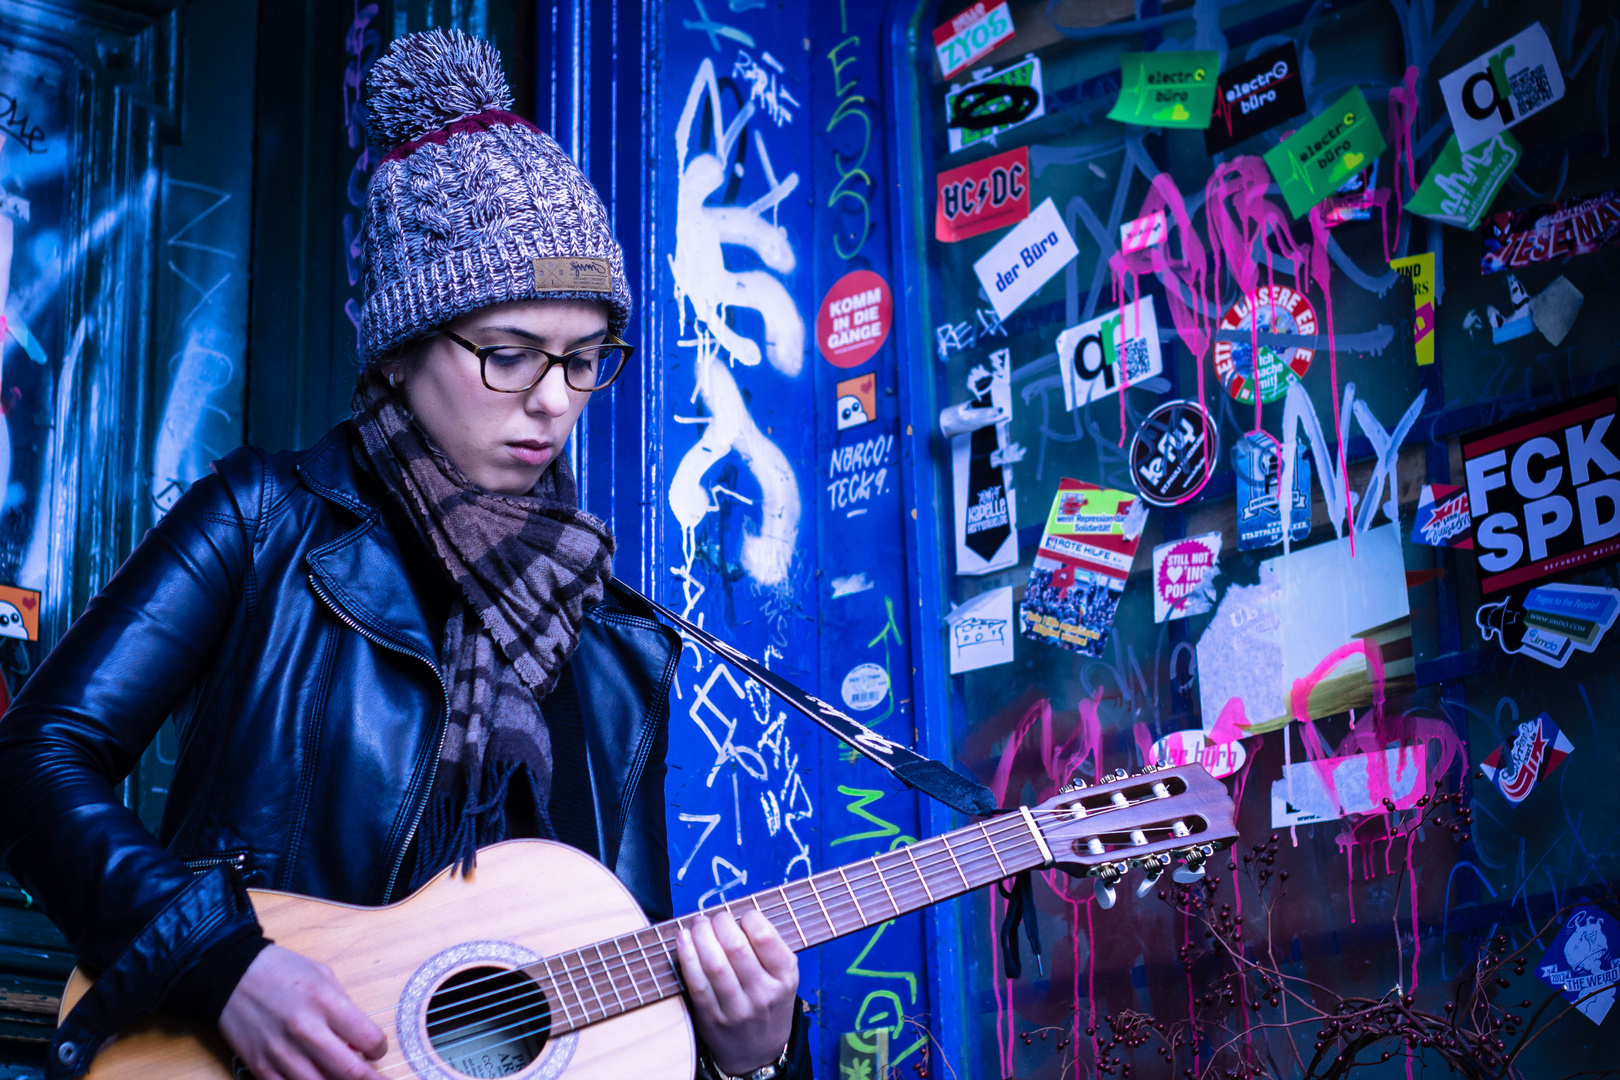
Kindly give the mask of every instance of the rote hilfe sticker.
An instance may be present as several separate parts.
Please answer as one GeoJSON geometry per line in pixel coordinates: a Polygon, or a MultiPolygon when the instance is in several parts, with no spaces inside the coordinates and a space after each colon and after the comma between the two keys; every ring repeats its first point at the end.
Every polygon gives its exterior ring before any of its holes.
{"type": "Polygon", "coordinates": [[[1501,132],[1467,152],[1461,151],[1455,134],[1450,135],[1432,166],[1406,207],[1411,213],[1471,231],[1476,229],[1505,181],[1511,176],[1522,156],[1522,148],[1517,139],[1508,132],[1501,132]]]}
{"type": "Polygon", "coordinates": [[[1361,90],[1357,87],[1346,92],[1324,111],[1262,156],[1282,191],[1290,213],[1297,220],[1334,193],[1354,174],[1367,167],[1388,147],[1361,90]]]}
{"type": "Polygon", "coordinates": [[[841,682],[841,696],[847,707],[858,712],[871,710],[881,704],[890,693],[891,681],[889,674],[883,667],[874,663],[862,663],[849,671],[841,682]]]}
{"type": "Polygon", "coordinates": [[[1117,309],[1060,332],[1056,344],[1066,409],[1073,411],[1091,402],[1118,392],[1124,382],[1135,384],[1164,372],[1153,296],[1146,296],[1126,306],[1122,313],[1117,309]],[[1120,363],[1123,354],[1125,379],[1121,378],[1120,363]]]}
{"type": "Polygon", "coordinates": [[[41,592],[35,590],[0,584],[0,638],[11,638],[30,641],[38,641],[41,592]]]}
{"type": "Polygon", "coordinates": [[[1021,147],[940,173],[937,179],[935,235],[940,242],[956,242],[1010,225],[1027,218],[1030,212],[1028,147],[1021,147]]]}
{"type": "Polygon", "coordinates": [[[948,79],[1016,34],[1007,2],[987,4],[980,0],[933,30],[934,45],[943,76],[948,79]]]}
{"type": "MultiPolygon", "coordinates": [[[[1256,377],[1252,356],[1256,321],[1261,335],[1272,334],[1314,339],[1320,328],[1314,308],[1301,292],[1287,286],[1268,284],[1254,293],[1240,297],[1224,315],[1217,329],[1214,357],[1216,371],[1231,398],[1251,405],[1254,401],[1256,377]]],[[[1259,384],[1262,402],[1270,403],[1285,395],[1289,378],[1302,378],[1310,367],[1315,351],[1313,343],[1290,343],[1280,349],[1264,342],[1260,346],[1259,384]]]]}
{"type": "Polygon", "coordinates": [[[1612,1007],[1616,996],[1616,984],[1620,982],[1620,926],[1612,916],[1594,905],[1585,904],[1572,911],[1542,957],[1537,973],[1541,980],[1560,992],[1560,997],[1596,1024],[1601,1025],[1612,1007]]]}
{"type": "Polygon", "coordinates": [[[1596,194],[1494,214],[1487,220],[1482,239],[1482,274],[1594,252],[1620,238],[1620,188],[1596,194]]]}
{"type": "Polygon", "coordinates": [[[1133,494],[1062,477],[1031,570],[1019,611],[1020,630],[1025,638],[1050,643],[1088,657],[1101,656],[1146,520],[1146,506],[1133,494]]]}
{"type": "Polygon", "coordinates": [[[1187,764],[1200,764],[1214,779],[1221,779],[1236,773],[1246,761],[1246,749],[1241,741],[1212,742],[1201,729],[1185,729],[1168,734],[1150,745],[1147,752],[1147,763],[1159,767],[1175,767],[1187,764]]]}
{"type": "Polygon", "coordinates": [[[1120,250],[1121,254],[1128,255],[1163,243],[1167,235],[1167,218],[1164,210],[1158,210],[1151,214],[1120,225],[1121,235],[1120,250]]]}
{"type": "Polygon", "coordinates": [[[1461,149],[1467,151],[1563,98],[1565,91],[1564,80],[1546,30],[1537,22],[1439,80],[1439,87],[1461,149]]]}
{"type": "Polygon", "coordinates": [[[1221,74],[1218,79],[1212,119],[1205,131],[1206,152],[1217,153],[1305,112],[1306,105],[1295,44],[1289,41],[1221,74]]]}
{"type": "Polygon", "coordinates": [[[1174,506],[1193,498],[1205,485],[1212,474],[1218,453],[1218,435],[1215,420],[1199,402],[1178,400],[1163,403],[1144,418],[1134,435],[1129,454],[1131,475],[1144,501],[1157,506],[1174,506]]]}
{"type": "Polygon", "coordinates": [[[1214,51],[1120,53],[1121,93],[1107,115],[1108,119],[1134,125],[1173,128],[1204,129],[1210,125],[1218,74],[1219,54],[1214,51]]]}
{"type": "Polygon", "coordinates": [[[1078,255],[1078,248],[1063,222],[1053,199],[1048,197],[1023,221],[1013,227],[987,252],[973,264],[974,271],[989,298],[998,318],[1005,320],[1026,300],[1078,255]]]}
{"type": "Polygon", "coordinates": [[[893,298],[887,282],[878,274],[869,270],[856,270],[844,275],[829,289],[820,306],[817,321],[817,340],[822,356],[836,367],[849,368],[863,363],[876,353],[887,337],[893,322],[893,298]]]}
{"type": "Polygon", "coordinates": [[[989,140],[991,146],[1000,134],[1045,115],[1040,62],[1039,57],[1029,56],[1023,60],[946,92],[945,104],[949,149],[953,153],[989,140]]]}
{"type": "Polygon", "coordinates": [[[1498,747],[1478,766],[1487,779],[1495,784],[1509,802],[1515,804],[1523,802],[1537,784],[1555,770],[1574,749],[1570,741],[1558,728],[1548,713],[1543,712],[1533,719],[1519,724],[1510,743],[1505,747],[1498,747]]]}
{"type": "Polygon", "coordinates": [[[1412,543],[1429,546],[1472,549],[1471,518],[1466,490],[1459,486],[1435,484],[1423,486],[1416,512],[1412,539],[1412,543]]]}
{"type": "Polygon", "coordinates": [[[1613,387],[1462,436],[1461,445],[1482,593],[1488,595],[1620,558],[1620,425],[1615,424],[1618,391],[1613,387]]]}
{"type": "Polygon", "coordinates": [[[1210,612],[1214,604],[1213,582],[1215,577],[1222,540],[1221,532],[1213,532],[1156,545],[1153,552],[1154,609],[1156,623],[1210,612]]]}
{"type": "Polygon", "coordinates": [[[875,419],[875,373],[868,373],[852,379],[839,382],[835,385],[837,429],[841,431],[868,423],[875,419]]]}
{"type": "MultiPolygon", "coordinates": [[[[1238,440],[1232,451],[1236,488],[1236,521],[1239,550],[1252,550],[1282,544],[1282,519],[1278,497],[1281,483],[1281,444],[1266,432],[1249,432],[1238,440]]],[[[1301,442],[1295,444],[1294,465],[1294,482],[1290,520],[1290,540],[1296,542],[1306,538],[1311,530],[1310,463],[1301,442]]]]}
{"type": "Polygon", "coordinates": [[[1428,366],[1434,362],[1435,298],[1434,284],[1435,272],[1434,254],[1430,251],[1391,261],[1390,267],[1408,279],[1412,284],[1414,296],[1414,336],[1416,366],[1428,366]]]}
{"type": "Polygon", "coordinates": [[[1592,652],[1612,625],[1620,603],[1620,590],[1560,583],[1538,586],[1526,596],[1517,591],[1498,601],[1481,605],[1475,612],[1476,626],[1484,643],[1494,640],[1505,653],[1528,655],[1554,668],[1563,668],[1575,651],[1592,652]]]}

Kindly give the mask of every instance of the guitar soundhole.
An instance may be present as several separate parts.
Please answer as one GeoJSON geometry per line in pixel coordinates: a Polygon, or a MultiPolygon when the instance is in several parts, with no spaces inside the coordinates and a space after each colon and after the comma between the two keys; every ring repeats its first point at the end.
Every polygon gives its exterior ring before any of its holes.
{"type": "Polygon", "coordinates": [[[542,989],[522,971],[483,966],[459,971],[443,982],[430,997],[425,1019],[429,1043],[444,1063],[456,1072],[473,1078],[494,1078],[515,1075],[538,1058],[549,1036],[550,1008],[542,989]]]}

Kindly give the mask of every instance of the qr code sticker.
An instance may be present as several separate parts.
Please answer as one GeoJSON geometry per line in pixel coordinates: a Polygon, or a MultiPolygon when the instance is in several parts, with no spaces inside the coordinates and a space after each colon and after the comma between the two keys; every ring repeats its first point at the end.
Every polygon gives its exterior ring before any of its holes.
{"type": "Polygon", "coordinates": [[[1510,88],[1514,101],[1516,115],[1521,117],[1537,110],[1552,99],[1552,92],[1545,67],[1538,65],[1513,74],[1509,76],[1510,88]]]}
{"type": "Polygon", "coordinates": [[[1127,381],[1136,382],[1146,375],[1150,368],[1148,345],[1146,338],[1133,338],[1125,341],[1125,364],[1127,381]]]}

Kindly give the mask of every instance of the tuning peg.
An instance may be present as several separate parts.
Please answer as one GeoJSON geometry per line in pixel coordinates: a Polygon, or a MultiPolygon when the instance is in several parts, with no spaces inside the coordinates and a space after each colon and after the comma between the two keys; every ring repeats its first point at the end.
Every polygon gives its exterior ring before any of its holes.
{"type": "Polygon", "coordinates": [[[1172,874],[1173,881],[1183,884],[1190,884],[1206,876],[1205,860],[1213,853],[1213,849],[1209,844],[1200,847],[1190,848],[1185,852],[1185,865],[1176,869],[1172,874]]]}
{"type": "Polygon", "coordinates": [[[1099,906],[1104,909],[1110,909],[1115,905],[1117,898],[1116,890],[1113,884],[1099,878],[1094,881],[1094,895],[1099,906]]]}
{"type": "Polygon", "coordinates": [[[1084,780],[1076,776],[1059,789],[1059,794],[1066,794],[1081,790],[1087,786],[1084,780]]]}
{"type": "Polygon", "coordinates": [[[1163,870],[1155,870],[1146,873],[1135,889],[1135,895],[1139,898],[1144,898],[1150,894],[1158,884],[1163,870]]]}

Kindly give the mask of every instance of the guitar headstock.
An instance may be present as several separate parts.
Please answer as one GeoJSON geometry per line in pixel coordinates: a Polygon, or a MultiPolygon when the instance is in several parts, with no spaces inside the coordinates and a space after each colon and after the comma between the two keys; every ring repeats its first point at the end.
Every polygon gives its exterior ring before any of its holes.
{"type": "Polygon", "coordinates": [[[1059,868],[1096,877],[1098,898],[1104,908],[1113,906],[1113,886],[1133,868],[1141,869],[1145,877],[1136,894],[1145,895],[1178,858],[1184,862],[1171,873],[1174,880],[1185,884],[1204,876],[1204,862],[1237,838],[1231,800],[1225,787],[1198,764],[1190,764],[1129,774],[1121,770],[1088,787],[1079,782],[1030,809],[1059,868]]]}

